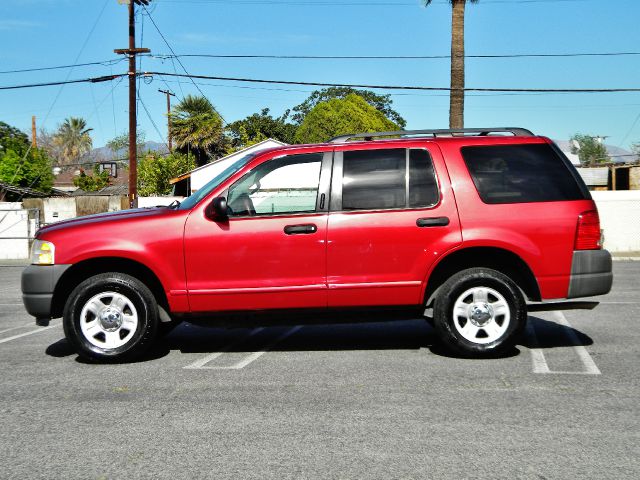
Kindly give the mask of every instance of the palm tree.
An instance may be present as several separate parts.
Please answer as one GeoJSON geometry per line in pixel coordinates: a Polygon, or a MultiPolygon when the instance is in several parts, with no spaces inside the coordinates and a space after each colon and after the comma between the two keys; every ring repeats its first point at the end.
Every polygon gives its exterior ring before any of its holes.
{"type": "Polygon", "coordinates": [[[53,137],[54,144],[61,149],[61,155],[64,163],[71,163],[78,160],[84,154],[89,152],[92,147],[92,140],[89,133],[94,129],[88,127],[85,119],[77,117],[69,117],[60,125],[53,137]]]}
{"type": "MultiPolygon", "coordinates": [[[[466,0],[448,0],[452,7],[452,25],[451,48],[450,112],[449,125],[451,129],[464,127],[464,93],[465,81],[464,60],[465,56],[464,47],[464,19],[466,0]]],[[[432,0],[423,0],[425,6],[431,5],[432,0]]],[[[472,3],[476,3],[479,0],[468,0],[472,3]]]]}
{"type": "Polygon", "coordinates": [[[179,152],[195,154],[197,165],[206,164],[211,156],[223,155],[226,151],[226,140],[223,134],[223,124],[222,119],[211,103],[206,97],[187,95],[181,102],[176,105],[170,114],[171,118],[170,132],[179,152]]]}

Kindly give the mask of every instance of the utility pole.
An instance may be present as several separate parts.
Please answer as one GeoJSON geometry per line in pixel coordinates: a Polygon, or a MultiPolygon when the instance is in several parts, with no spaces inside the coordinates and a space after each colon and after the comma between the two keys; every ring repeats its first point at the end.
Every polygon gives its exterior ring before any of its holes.
{"type": "Polygon", "coordinates": [[[172,147],[171,126],[171,117],[170,113],[171,107],[170,100],[170,96],[175,96],[175,94],[168,90],[157,89],[159,92],[166,94],[167,106],[167,119],[168,125],[167,123],[168,133],[168,143],[169,153],[173,152],[172,151],[172,147]]]}
{"type": "Polygon", "coordinates": [[[129,69],[128,73],[129,81],[129,200],[130,208],[136,208],[138,203],[137,198],[137,123],[136,100],[136,81],[137,77],[136,66],[136,55],[151,52],[146,48],[135,48],[135,15],[134,5],[148,5],[150,0],[117,0],[121,3],[128,3],[129,31],[129,49],[116,49],[113,51],[117,54],[127,55],[129,59],[129,69]]]}
{"type": "Polygon", "coordinates": [[[37,148],[37,144],[36,125],[36,116],[32,116],[32,146],[33,148],[37,148]]]}

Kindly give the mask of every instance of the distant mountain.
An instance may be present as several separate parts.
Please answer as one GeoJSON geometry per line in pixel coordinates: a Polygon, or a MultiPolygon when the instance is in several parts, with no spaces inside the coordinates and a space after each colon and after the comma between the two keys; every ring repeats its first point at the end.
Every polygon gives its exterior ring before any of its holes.
{"type": "MultiPolygon", "coordinates": [[[[605,144],[605,147],[613,163],[630,163],[635,162],[637,158],[629,151],[616,146],[609,145],[605,144]]],[[[553,140],[560,148],[564,152],[571,152],[571,142],[562,140],[553,140]]]]}
{"type": "MultiPolygon", "coordinates": [[[[128,153],[127,149],[121,149],[115,152],[107,146],[102,146],[104,147],[95,148],[82,157],[81,161],[96,162],[127,159],[128,157],[128,153]]],[[[166,144],[152,141],[146,141],[142,150],[143,152],[152,151],[150,152],[168,153],[168,148],[166,144]]]]}

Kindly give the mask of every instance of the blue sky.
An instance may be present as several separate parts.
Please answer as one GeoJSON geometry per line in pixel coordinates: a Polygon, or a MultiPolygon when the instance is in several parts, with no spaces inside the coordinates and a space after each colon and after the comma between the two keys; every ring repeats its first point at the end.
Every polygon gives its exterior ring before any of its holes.
{"type": "MultiPolygon", "coordinates": [[[[448,55],[450,47],[450,7],[445,0],[434,0],[431,6],[423,9],[419,0],[316,0],[152,0],[151,15],[174,51],[179,54],[309,55],[448,55]]],[[[466,54],[488,54],[640,52],[640,0],[484,0],[466,7],[466,54]]],[[[114,0],[1,0],[0,11],[0,71],[117,59],[112,49],[127,47],[127,8],[114,0]]],[[[566,139],[576,132],[608,136],[607,143],[626,148],[640,140],[640,93],[488,95],[468,93],[466,99],[465,126],[522,126],[555,139],[566,139]]],[[[190,74],[302,81],[447,87],[449,83],[449,60],[313,60],[181,59],[190,74]]],[[[127,129],[127,81],[0,91],[0,120],[28,131],[34,114],[40,125],[52,131],[66,116],[84,116],[93,129],[94,146],[100,146],[127,129]]],[[[467,87],[554,88],[632,88],[640,86],[640,55],[633,56],[502,59],[466,59],[467,87]]],[[[275,116],[303,101],[314,87],[246,84],[199,79],[199,86],[229,123],[268,107],[275,116]]],[[[448,124],[448,97],[445,92],[393,92],[394,107],[408,122],[407,128],[445,128],[448,124]]],[[[126,72],[125,61],[114,64],[25,73],[0,73],[0,86],[82,78],[126,72]]],[[[163,141],[166,130],[165,97],[156,90],[168,87],[157,75],[150,83],[141,82],[140,95],[159,131],[155,128],[141,104],[138,122],[148,140],[163,141]]],[[[149,47],[154,55],[171,53],[146,15],[137,16],[137,46],[149,47]]],[[[172,61],[143,57],[141,69],[174,73],[172,61]]],[[[198,92],[190,81],[165,78],[170,88],[180,97],[198,92]]]]}

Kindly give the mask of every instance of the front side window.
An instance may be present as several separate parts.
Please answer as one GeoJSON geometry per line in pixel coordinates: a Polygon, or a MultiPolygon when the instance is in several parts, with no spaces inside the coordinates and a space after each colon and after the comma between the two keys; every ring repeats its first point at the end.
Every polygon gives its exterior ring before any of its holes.
{"type": "Polygon", "coordinates": [[[314,212],[316,208],[316,202],[319,186],[319,181],[323,154],[318,152],[313,154],[293,155],[273,159],[263,163],[258,166],[230,187],[227,201],[230,211],[230,216],[248,216],[314,212]]]}
{"type": "Polygon", "coordinates": [[[343,152],[342,205],[342,210],[367,210],[431,207],[438,202],[438,190],[431,158],[428,152],[422,149],[382,149],[380,150],[350,151],[343,152]]]}

